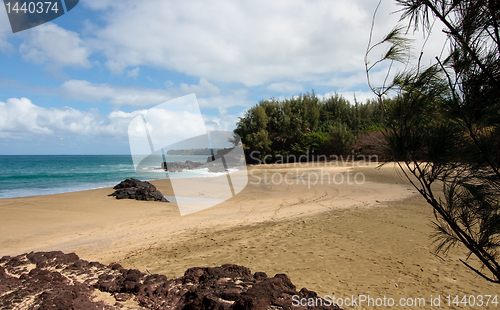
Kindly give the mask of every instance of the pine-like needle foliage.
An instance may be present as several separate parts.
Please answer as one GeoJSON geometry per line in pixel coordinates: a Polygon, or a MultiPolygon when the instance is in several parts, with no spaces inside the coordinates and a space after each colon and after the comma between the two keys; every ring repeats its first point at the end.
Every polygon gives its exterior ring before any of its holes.
{"type": "Polygon", "coordinates": [[[438,251],[446,251],[456,244],[463,244],[469,251],[469,255],[462,262],[482,277],[494,283],[500,283],[500,89],[500,1],[490,0],[460,1],[430,0],[396,0],[402,7],[402,20],[409,21],[409,26],[430,32],[434,19],[444,24],[449,43],[448,54],[441,58],[436,57],[436,64],[424,70],[419,67],[397,75],[389,88],[398,92],[395,102],[387,108],[388,124],[386,138],[393,160],[398,161],[409,179],[434,210],[436,231],[434,235],[438,251]],[[470,257],[477,257],[481,267],[476,267],[470,257]],[[443,191],[438,196],[437,187],[443,191]]]}

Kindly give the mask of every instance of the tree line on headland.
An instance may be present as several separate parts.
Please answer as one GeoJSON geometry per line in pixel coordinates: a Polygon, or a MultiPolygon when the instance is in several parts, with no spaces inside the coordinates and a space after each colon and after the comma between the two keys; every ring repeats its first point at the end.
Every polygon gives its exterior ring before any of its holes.
{"type": "MultiPolygon", "coordinates": [[[[383,105],[377,100],[368,100],[364,103],[360,103],[356,100],[353,104],[339,94],[333,94],[328,97],[320,97],[314,91],[281,100],[273,98],[266,100],[262,100],[256,105],[248,110],[244,116],[239,119],[234,132],[240,136],[248,159],[263,158],[271,158],[268,162],[284,157],[297,158],[302,155],[308,154],[308,160],[321,155],[351,155],[356,142],[371,135],[380,135],[380,130],[386,127],[383,105]]],[[[361,147],[357,147],[355,151],[359,151],[361,147]]]]}

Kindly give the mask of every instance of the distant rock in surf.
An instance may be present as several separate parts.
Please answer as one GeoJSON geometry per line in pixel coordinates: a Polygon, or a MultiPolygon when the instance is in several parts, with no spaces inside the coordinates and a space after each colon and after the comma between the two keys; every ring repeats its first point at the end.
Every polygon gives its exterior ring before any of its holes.
{"type": "Polygon", "coordinates": [[[115,191],[108,196],[113,196],[119,199],[132,199],[144,201],[152,201],[169,202],[155,186],[150,183],[146,181],[142,181],[132,178],[130,178],[120,183],[114,187],[115,191]]]}
{"type": "Polygon", "coordinates": [[[278,274],[270,279],[265,273],[259,272],[252,274],[249,268],[241,266],[229,264],[218,267],[196,267],[188,269],[182,277],[170,280],[164,275],[146,274],[134,269],[124,269],[119,263],[108,266],[99,263],[82,260],[74,253],[68,254],[58,251],[23,254],[15,257],[6,256],[0,259],[0,309],[137,309],[214,310],[253,310],[270,309],[279,310],[290,309],[299,310],[315,310],[340,309],[336,306],[328,306],[323,299],[323,306],[292,306],[294,300],[313,300],[318,304],[317,294],[304,288],[298,291],[286,275],[278,274]]]}
{"type": "Polygon", "coordinates": [[[223,149],[217,150],[217,153],[213,156],[208,156],[207,159],[207,163],[210,163],[218,160],[224,157],[224,160],[233,164],[244,165],[246,164],[244,155],[237,152],[230,153],[235,149],[232,148],[230,149],[223,149]]]}
{"type": "Polygon", "coordinates": [[[181,172],[184,170],[193,170],[198,168],[204,164],[200,162],[195,162],[187,160],[186,162],[164,162],[162,163],[162,167],[165,171],[172,172],[181,172]]]}
{"type": "Polygon", "coordinates": [[[163,162],[162,167],[165,171],[170,172],[182,172],[185,170],[208,169],[208,172],[217,173],[223,172],[227,172],[227,170],[221,162],[213,162],[209,161],[206,163],[199,162],[195,162],[187,160],[186,162],[163,162]]]}

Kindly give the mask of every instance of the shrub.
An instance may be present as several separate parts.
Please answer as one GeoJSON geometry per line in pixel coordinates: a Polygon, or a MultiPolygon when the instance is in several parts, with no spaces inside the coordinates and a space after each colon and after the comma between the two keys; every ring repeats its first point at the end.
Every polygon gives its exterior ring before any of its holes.
{"type": "Polygon", "coordinates": [[[353,145],[356,139],[356,135],[351,132],[347,127],[341,123],[338,123],[337,125],[330,127],[329,135],[330,137],[330,146],[332,153],[340,155],[346,155],[350,153],[353,145]]]}

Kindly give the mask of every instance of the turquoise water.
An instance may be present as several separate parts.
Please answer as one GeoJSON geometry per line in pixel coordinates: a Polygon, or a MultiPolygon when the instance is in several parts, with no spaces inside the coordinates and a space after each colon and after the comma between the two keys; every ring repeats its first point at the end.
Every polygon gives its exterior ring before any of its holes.
{"type": "MultiPolygon", "coordinates": [[[[52,194],[100,188],[113,186],[126,179],[131,177],[143,180],[151,180],[171,177],[197,177],[210,176],[205,170],[195,170],[169,174],[161,170],[158,162],[153,162],[147,171],[141,171],[139,176],[136,172],[130,155],[22,155],[18,156],[0,155],[0,199],[52,194]]],[[[168,155],[166,161],[183,161],[187,160],[205,162],[208,156],[182,156],[168,155]]]]}

